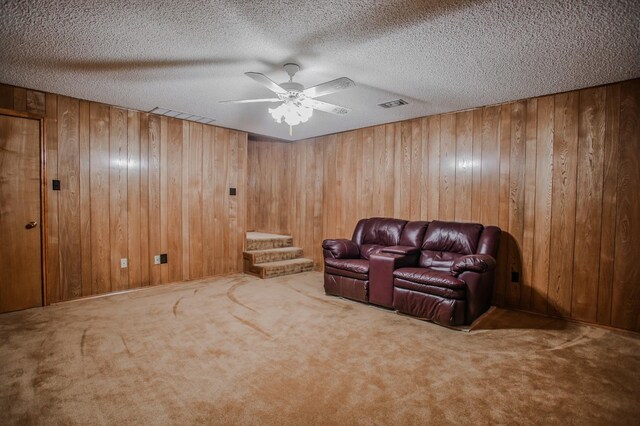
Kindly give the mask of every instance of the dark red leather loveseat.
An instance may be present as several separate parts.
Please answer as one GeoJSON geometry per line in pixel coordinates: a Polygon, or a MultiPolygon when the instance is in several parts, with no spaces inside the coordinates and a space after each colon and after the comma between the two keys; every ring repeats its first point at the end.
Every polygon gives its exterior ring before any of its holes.
{"type": "Polygon", "coordinates": [[[480,224],[436,221],[430,222],[419,221],[409,222],[403,220],[384,218],[360,219],[351,240],[324,240],[323,247],[325,262],[324,286],[327,294],[334,295],[395,309],[400,312],[447,325],[457,325],[470,324],[490,307],[494,279],[495,261],[501,230],[493,226],[485,227],[480,224]]]}

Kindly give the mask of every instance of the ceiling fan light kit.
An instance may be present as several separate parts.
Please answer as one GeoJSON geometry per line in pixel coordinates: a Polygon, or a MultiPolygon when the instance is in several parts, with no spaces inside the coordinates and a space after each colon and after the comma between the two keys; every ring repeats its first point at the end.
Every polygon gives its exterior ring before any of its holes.
{"type": "Polygon", "coordinates": [[[287,63],[283,67],[289,76],[289,81],[278,85],[262,73],[250,72],[244,74],[253,79],[275,93],[277,98],[224,101],[220,103],[247,103],[270,102],[283,102],[278,106],[267,110],[278,124],[284,121],[289,125],[290,135],[292,135],[292,126],[308,121],[311,117],[314,109],[336,115],[345,115],[352,111],[348,108],[320,101],[314,98],[344,90],[355,86],[354,82],[346,77],[342,77],[307,89],[300,83],[293,82],[293,77],[301,69],[297,64],[287,63]]]}

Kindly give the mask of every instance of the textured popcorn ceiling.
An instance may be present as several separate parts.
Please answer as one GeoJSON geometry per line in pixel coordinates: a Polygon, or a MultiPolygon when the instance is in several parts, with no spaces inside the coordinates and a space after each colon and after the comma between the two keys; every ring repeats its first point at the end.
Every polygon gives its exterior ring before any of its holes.
{"type": "Polygon", "coordinates": [[[161,107],[215,118],[218,125],[284,139],[299,139],[410,118],[463,109],[640,77],[640,1],[632,0],[525,1],[521,0],[453,1],[370,0],[234,1],[159,0],[59,1],[10,0],[1,2],[0,82],[143,110],[161,107]],[[281,66],[293,60],[303,67],[295,79],[307,87],[342,76],[353,79],[358,87],[319,99],[353,108],[352,114],[342,117],[316,111],[308,123],[294,127],[293,137],[289,137],[287,125],[275,123],[266,110],[271,104],[220,105],[219,100],[270,97],[270,92],[242,74],[247,71],[262,72],[277,82],[288,80],[281,66]],[[410,104],[386,110],[376,104],[400,97],[410,104]]]}

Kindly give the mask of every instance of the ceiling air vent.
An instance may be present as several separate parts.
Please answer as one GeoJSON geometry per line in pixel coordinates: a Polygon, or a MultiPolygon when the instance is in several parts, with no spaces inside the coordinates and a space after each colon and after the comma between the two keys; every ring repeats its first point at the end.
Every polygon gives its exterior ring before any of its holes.
{"type": "Polygon", "coordinates": [[[405,100],[401,99],[395,99],[397,100],[393,100],[379,104],[377,105],[383,108],[391,108],[409,104],[405,100]]]}
{"type": "Polygon", "coordinates": [[[162,108],[157,107],[148,112],[155,114],[191,121],[204,124],[209,124],[215,121],[215,119],[200,116],[182,112],[170,110],[162,108]]]}

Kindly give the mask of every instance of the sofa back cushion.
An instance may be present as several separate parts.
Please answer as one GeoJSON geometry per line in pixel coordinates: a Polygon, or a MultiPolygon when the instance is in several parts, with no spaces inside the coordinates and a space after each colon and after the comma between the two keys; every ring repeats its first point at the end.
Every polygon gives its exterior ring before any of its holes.
{"type": "Polygon", "coordinates": [[[399,244],[401,246],[421,247],[427,227],[430,222],[424,221],[411,221],[406,224],[402,232],[399,244]]]}
{"type": "Polygon", "coordinates": [[[476,253],[479,237],[483,230],[482,224],[434,221],[428,225],[421,248],[421,255],[419,261],[419,266],[444,271],[448,271],[456,260],[462,256],[476,253]]]}
{"type": "Polygon", "coordinates": [[[361,258],[369,259],[370,255],[379,252],[382,248],[399,244],[403,229],[407,221],[398,219],[373,217],[375,218],[364,219],[359,222],[354,233],[353,240],[359,245],[361,258]]]}

